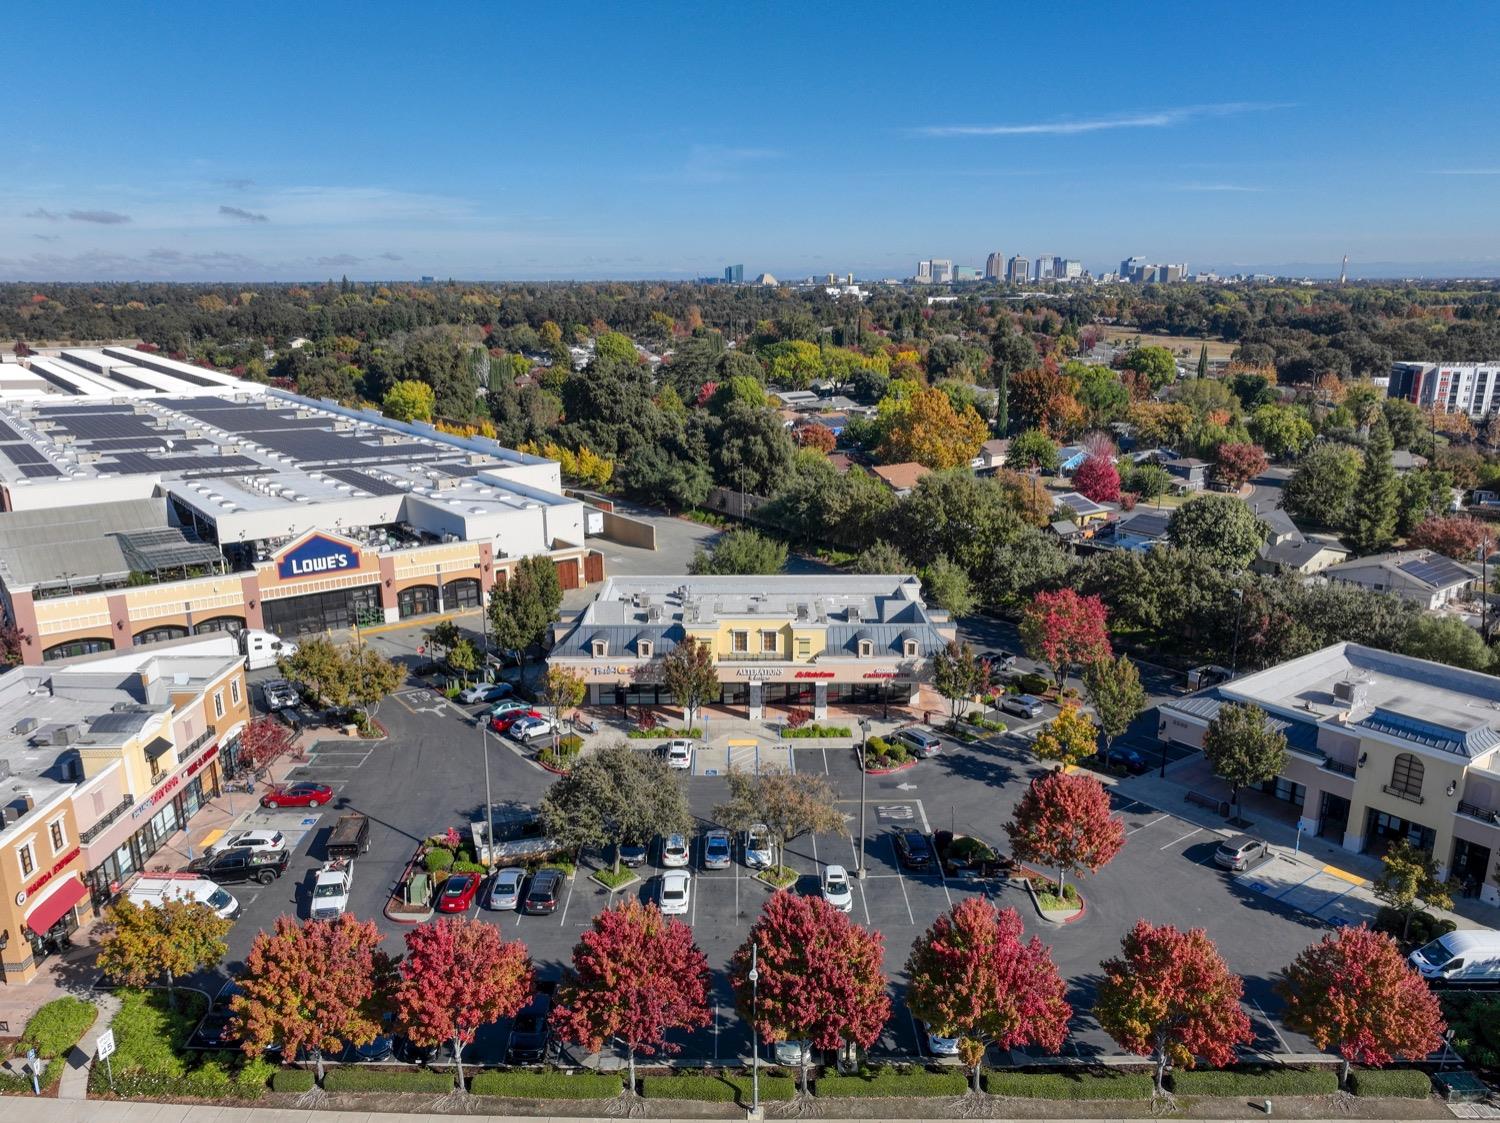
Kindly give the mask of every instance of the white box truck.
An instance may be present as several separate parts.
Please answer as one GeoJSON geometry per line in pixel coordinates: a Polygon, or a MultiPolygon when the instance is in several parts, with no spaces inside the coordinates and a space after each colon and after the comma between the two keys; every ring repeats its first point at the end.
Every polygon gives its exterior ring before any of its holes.
{"type": "Polygon", "coordinates": [[[284,640],[272,633],[257,629],[246,629],[239,633],[240,650],[245,657],[246,669],[254,670],[275,666],[279,657],[289,657],[297,652],[298,646],[295,642],[284,640]]]}
{"type": "Polygon", "coordinates": [[[1488,929],[1465,929],[1447,933],[1411,953],[1410,962],[1429,982],[1445,986],[1500,986],[1500,932],[1488,929]]]}
{"type": "Polygon", "coordinates": [[[133,904],[161,906],[169,901],[195,901],[211,907],[219,917],[229,919],[236,917],[240,910],[239,902],[223,888],[199,875],[184,872],[142,876],[127,890],[127,897],[133,904]]]}

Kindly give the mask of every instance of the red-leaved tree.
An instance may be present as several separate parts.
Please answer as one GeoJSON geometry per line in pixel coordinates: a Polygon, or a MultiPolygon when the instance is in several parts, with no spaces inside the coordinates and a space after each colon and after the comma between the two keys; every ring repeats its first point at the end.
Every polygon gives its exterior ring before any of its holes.
{"type": "Polygon", "coordinates": [[[877,1040],[891,1009],[882,967],[884,953],[883,936],[860,927],[822,898],[781,891],[770,896],[746,941],[731,958],[730,973],[738,1011],[763,1041],[805,1041],[801,1061],[802,1090],[806,1093],[809,1048],[838,1049],[851,1042],[866,1049],[877,1040]],[[758,987],[748,980],[753,946],[756,950],[758,987]]]}
{"type": "Polygon", "coordinates": [[[656,905],[631,900],[600,912],[573,950],[572,967],[559,992],[552,1020],[563,1039],[599,1052],[607,1042],[617,1042],[627,1049],[631,1090],[635,1088],[635,1054],[676,1053],[680,1048],[664,1040],[668,1030],[701,1028],[713,1020],[709,1010],[709,973],[706,958],[694,942],[691,928],[677,920],[664,917],[656,905]]]}
{"type": "Polygon", "coordinates": [[[293,751],[296,747],[296,741],[290,729],[281,722],[271,717],[259,716],[250,721],[241,733],[237,756],[239,761],[257,777],[261,777],[278,758],[293,751]]]}
{"type": "Polygon", "coordinates": [[[403,1033],[415,1045],[426,1048],[451,1041],[454,1051],[458,1091],[464,1090],[461,1050],[473,1041],[479,1027],[514,1015],[528,1003],[535,982],[532,963],[524,945],[517,941],[505,942],[494,924],[465,917],[447,917],[409,929],[405,936],[406,954],[400,965],[400,980],[396,987],[394,1004],[403,1033]]]}
{"type": "Polygon", "coordinates": [[[1248,481],[1266,470],[1268,462],[1265,452],[1260,446],[1248,443],[1227,442],[1218,446],[1215,457],[1214,475],[1217,482],[1236,491],[1248,481]]]}
{"type": "Polygon", "coordinates": [[[1098,503],[1114,503],[1120,500],[1120,477],[1114,461],[1106,455],[1089,455],[1076,470],[1073,477],[1074,488],[1081,494],[1098,503]]]}
{"type": "Polygon", "coordinates": [[[1321,1049],[1336,1048],[1343,1060],[1342,1079],[1347,1080],[1350,1063],[1383,1066],[1397,1056],[1421,1060],[1442,1045],[1445,1026],[1437,996],[1403,956],[1392,937],[1361,925],[1341,928],[1301,952],[1284,973],[1276,988],[1287,1003],[1282,1019],[1290,1027],[1305,1034],[1321,1049]]]}
{"type": "Polygon", "coordinates": [[[1020,628],[1020,633],[1028,655],[1052,668],[1058,687],[1062,688],[1070,667],[1081,666],[1112,655],[1107,622],[1107,609],[1098,596],[1082,596],[1070,588],[1040,592],[1024,610],[1020,628]]]}
{"type": "Polygon", "coordinates": [[[1124,844],[1125,832],[1122,822],[1111,814],[1108,795],[1101,783],[1090,774],[1057,770],[1033,781],[1014,808],[1012,821],[1005,826],[1017,859],[1058,869],[1058,889],[1060,894],[1067,873],[1096,872],[1114,858],[1124,844]]]}
{"type": "Polygon", "coordinates": [[[238,1035],[246,1055],[257,1056],[272,1045],[280,1045],[284,1059],[295,1058],[302,1049],[312,1050],[322,1080],[325,1052],[373,1041],[381,1032],[381,1019],[388,1006],[393,970],[392,958],[378,948],[382,937],[374,921],[362,921],[347,913],[333,920],[298,921],[284,914],[276,919],[274,930],[256,933],[238,981],[243,992],[231,1001],[238,1035]]]}
{"type": "Polygon", "coordinates": [[[826,453],[831,452],[837,445],[837,435],[827,426],[817,422],[808,422],[794,427],[791,434],[794,440],[800,447],[814,449],[826,453]]]}
{"type": "Polygon", "coordinates": [[[1094,1013],[1102,1028],[1126,1051],[1153,1059],[1156,1089],[1160,1092],[1168,1063],[1191,1069],[1199,1058],[1218,1068],[1234,1061],[1235,1046],[1254,1040],[1249,1020],[1241,1006],[1243,982],[1230,970],[1203,929],[1183,932],[1170,925],[1154,926],[1142,918],[1123,939],[1122,954],[1100,964],[1104,977],[1098,988],[1094,1013]]]}
{"type": "Polygon", "coordinates": [[[0,666],[13,666],[22,662],[26,645],[30,643],[33,637],[8,620],[0,621],[0,666]]]}
{"type": "Polygon", "coordinates": [[[1457,560],[1470,561],[1475,559],[1481,546],[1494,549],[1494,536],[1488,524],[1469,516],[1434,516],[1426,519],[1414,528],[1408,539],[1408,546],[1429,549],[1457,560]]]}
{"type": "Polygon", "coordinates": [[[913,1014],[942,1036],[958,1036],[960,1056],[971,1067],[974,1091],[978,1093],[981,1063],[988,1045],[1004,1049],[1035,1044],[1054,1054],[1062,1048],[1072,1010],[1065,998],[1066,987],[1051,957],[1050,949],[1035,936],[1023,943],[1023,923],[1013,909],[1001,910],[982,898],[969,897],[938,918],[915,943],[905,964],[909,980],[907,1003],[913,1014]]]}

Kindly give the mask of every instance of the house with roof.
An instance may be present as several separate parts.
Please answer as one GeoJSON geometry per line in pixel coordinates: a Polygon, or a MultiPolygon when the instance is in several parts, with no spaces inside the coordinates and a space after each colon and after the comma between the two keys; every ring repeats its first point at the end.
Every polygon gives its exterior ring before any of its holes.
{"type": "Polygon", "coordinates": [[[1298,535],[1297,537],[1269,540],[1264,544],[1258,557],[1252,561],[1250,567],[1253,572],[1268,574],[1292,572],[1308,575],[1323,572],[1346,561],[1351,551],[1335,542],[1298,535]]]}
{"type": "Polygon", "coordinates": [[[1205,487],[1210,466],[1206,461],[1191,457],[1181,457],[1162,461],[1162,465],[1174,478],[1174,485],[1178,491],[1199,491],[1205,487]]]}
{"type": "Polygon", "coordinates": [[[971,462],[971,468],[978,474],[992,474],[1005,465],[1010,442],[1009,438],[997,438],[984,441],[981,445],[979,452],[971,462]]]}
{"type": "Polygon", "coordinates": [[[1088,451],[1081,445],[1066,445],[1058,449],[1058,474],[1064,476],[1071,476],[1082,464],[1088,458],[1088,451]]]}
{"type": "Polygon", "coordinates": [[[1470,599],[1481,576],[1477,570],[1433,551],[1424,549],[1372,555],[1328,567],[1321,571],[1327,579],[1358,586],[1371,591],[1391,593],[1412,601],[1429,610],[1435,610],[1458,601],[1470,599]]]}
{"type": "Polygon", "coordinates": [[[906,496],[916,486],[920,479],[930,473],[930,469],[917,462],[904,462],[895,464],[875,466],[870,470],[898,496],[906,496]]]}
{"type": "Polygon", "coordinates": [[[1112,506],[1100,504],[1075,491],[1060,493],[1054,496],[1054,508],[1063,512],[1079,525],[1086,528],[1092,525],[1101,524],[1113,514],[1116,508],[1112,506]]]}
{"type": "Polygon", "coordinates": [[[1147,550],[1165,542],[1173,510],[1138,507],[1133,511],[1123,514],[1120,518],[1108,524],[1097,536],[1097,540],[1114,548],[1141,551],[1147,550]]]}
{"type": "Polygon", "coordinates": [[[1413,470],[1426,467],[1429,460],[1425,457],[1405,449],[1394,449],[1390,456],[1390,462],[1393,469],[1399,474],[1405,474],[1413,470]]]}

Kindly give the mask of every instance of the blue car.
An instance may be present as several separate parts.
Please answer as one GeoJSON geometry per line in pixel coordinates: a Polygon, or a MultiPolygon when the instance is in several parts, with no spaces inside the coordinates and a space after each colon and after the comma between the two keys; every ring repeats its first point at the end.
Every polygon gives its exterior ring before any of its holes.
{"type": "Polygon", "coordinates": [[[1105,763],[1111,767],[1122,769],[1132,775],[1139,775],[1148,770],[1149,766],[1143,757],[1135,750],[1124,747],[1113,747],[1105,755],[1105,763]]]}

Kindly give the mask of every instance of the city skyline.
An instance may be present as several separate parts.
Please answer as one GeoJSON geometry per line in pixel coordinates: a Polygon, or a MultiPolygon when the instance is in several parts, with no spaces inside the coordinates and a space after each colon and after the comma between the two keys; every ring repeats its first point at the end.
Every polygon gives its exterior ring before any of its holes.
{"type": "Polygon", "coordinates": [[[1335,276],[1346,252],[1352,276],[1500,275],[1500,235],[1488,217],[1500,160],[1490,121],[1500,96],[1484,84],[1372,82],[1375,74],[1481,71],[1496,10],[1475,4],[1454,20],[1408,28],[1367,7],[1358,23],[1331,11],[1122,13],[1114,9],[970,13],[964,35],[916,20],[899,4],[876,5],[873,17],[902,24],[900,41],[849,44],[839,12],[780,11],[775,59],[764,54],[765,11],[721,8],[690,22],[672,5],[515,13],[458,5],[433,13],[378,2],[358,24],[331,7],[284,11],[251,26],[218,11],[171,23],[91,1],[63,20],[45,7],[18,11],[11,23],[33,59],[68,59],[68,82],[19,88],[10,175],[0,191],[0,278],[29,280],[402,278],[429,275],[470,279],[697,278],[744,260],[747,274],[901,276],[933,253],[979,268],[997,245],[1008,256],[1065,246],[1095,275],[1134,253],[1209,270],[1335,276]],[[999,41],[1028,58],[1052,52],[1057,70],[1003,89],[973,84],[999,41]],[[936,59],[938,81],[908,81],[914,58],[936,59]],[[119,96],[127,58],[130,96],[119,96]]]}

